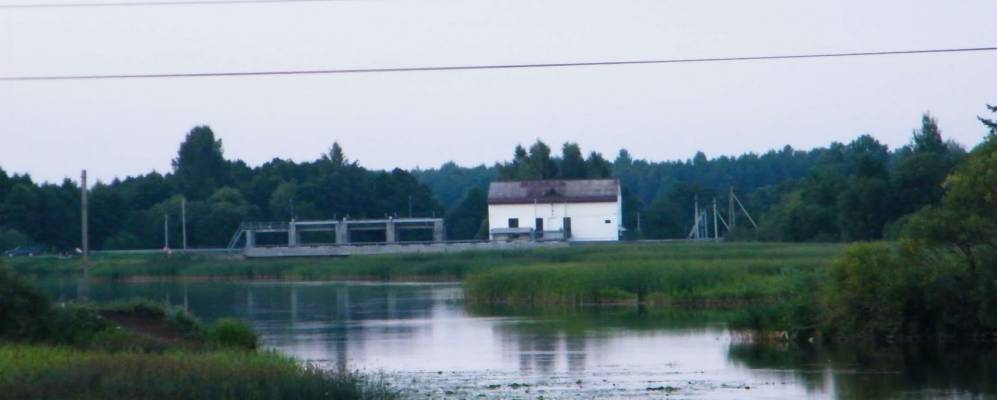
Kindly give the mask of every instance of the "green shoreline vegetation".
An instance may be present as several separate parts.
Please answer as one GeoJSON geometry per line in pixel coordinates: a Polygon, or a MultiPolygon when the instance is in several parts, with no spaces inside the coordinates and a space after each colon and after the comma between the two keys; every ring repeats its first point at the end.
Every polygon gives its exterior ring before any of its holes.
{"type": "MultiPolygon", "coordinates": [[[[778,260],[812,267],[840,253],[842,244],[733,243],[677,243],[625,243],[584,245],[524,251],[474,251],[451,253],[383,255],[330,258],[295,258],[249,259],[233,256],[197,255],[104,255],[92,257],[88,276],[92,278],[118,280],[156,278],[330,280],[433,281],[462,281],[478,273],[508,268],[572,264],[611,265],[622,269],[630,262],[651,265],[656,263],[715,264],[725,261],[747,262],[758,265],[768,260],[778,260]]],[[[78,258],[43,257],[12,258],[8,262],[15,271],[25,276],[82,275],[83,261],[78,258]]]]}
{"type": "Polygon", "coordinates": [[[749,313],[731,322],[732,326],[767,332],[780,331],[794,338],[858,338],[888,341],[920,340],[924,338],[997,343],[997,195],[997,129],[986,141],[972,151],[944,182],[944,192],[938,204],[926,206],[907,216],[897,229],[900,240],[894,243],[852,243],[840,255],[826,254],[826,261],[807,257],[779,259],[780,252],[753,259],[724,258],[674,261],[665,259],[643,262],[620,258],[611,262],[599,261],[490,270],[471,277],[467,286],[470,299],[486,303],[513,303],[533,305],[602,303],[626,298],[643,304],[715,302],[754,303],[749,313]]]}
{"type": "Polygon", "coordinates": [[[835,244],[773,244],[745,243],[721,244],[705,243],[681,244],[620,246],[617,251],[608,251],[579,260],[569,259],[559,262],[539,262],[484,271],[471,276],[466,283],[469,300],[480,303],[532,305],[553,304],[581,305],[594,304],[696,305],[733,305],[767,301],[793,291],[797,280],[805,279],[819,272],[830,258],[839,255],[844,246],[835,244]]]}
{"type": "Polygon", "coordinates": [[[182,309],[144,300],[105,304],[81,303],[52,304],[46,296],[0,263],[0,349],[0,398],[77,399],[139,398],[154,399],[396,399],[394,391],[377,381],[345,371],[326,371],[273,352],[257,350],[257,334],[239,320],[221,319],[207,326],[182,309]]]}

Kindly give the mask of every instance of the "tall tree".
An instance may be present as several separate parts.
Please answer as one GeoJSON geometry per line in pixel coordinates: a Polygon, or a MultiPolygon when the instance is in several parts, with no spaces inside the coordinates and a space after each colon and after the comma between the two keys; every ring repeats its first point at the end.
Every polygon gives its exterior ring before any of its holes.
{"type": "Polygon", "coordinates": [[[601,179],[610,178],[613,172],[612,170],[613,166],[598,152],[592,151],[589,155],[585,162],[586,172],[586,178],[593,179],[601,179]]]}
{"type": "MultiPolygon", "coordinates": [[[[947,245],[958,249],[975,269],[979,252],[985,247],[991,252],[997,252],[997,136],[989,135],[985,141],[972,150],[965,160],[946,181],[946,191],[940,206],[928,206],[914,215],[904,229],[905,236],[938,245],[947,245]]],[[[989,265],[992,273],[997,273],[997,264],[989,265]]]]}
{"type": "Polygon", "coordinates": [[[913,212],[927,205],[937,203],[944,193],[943,182],[963,156],[962,148],[944,143],[936,121],[926,113],[922,119],[922,127],[913,132],[911,143],[900,150],[896,165],[891,178],[897,200],[898,213],[902,215],[913,212]]]}
{"type": "Polygon", "coordinates": [[[527,162],[528,166],[526,179],[552,179],[557,177],[558,173],[556,162],[551,158],[551,148],[538,139],[529,149],[529,157],[527,162]]]}
{"type": "Polygon", "coordinates": [[[229,184],[231,176],[226,162],[223,156],[222,141],[215,138],[213,131],[208,126],[199,126],[192,129],[187,135],[185,140],[180,146],[177,157],[173,161],[174,174],[178,188],[188,199],[197,200],[204,199],[213,194],[218,188],[229,184]]]}
{"type": "Polygon", "coordinates": [[[341,166],[346,165],[349,161],[345,156],[342,148],[338,142],[334,142],[327,154],[323,155],[323,159],[329,161],[332,165],[337,166],[341,166]]]}
{"type": "Polygon", "coordinates": [[[0,220],[5,226],[16,229],[21,232],[38,241],[42,241],[41,232],[42,227],[38,223],[37,219],[42,216],[43,210],[41,207],[41,197],[39,189],[33,185],[21,183],[14,186],[7,194],[4,202],[0,207],[0,220]]]}
{"type": "Polygon", "coordinates": [[[842,189],[837,197],[838,225],[843,239],[851,241],[860,240],[869,240],[881,238],[885,224],[895,217],[893,193],[889,185],[887,164],[889,157],[888,148],[869,135],[863,135],[847,145],[845,152],[845,160],[848,164],[846,169],[852,175],[847,178],[843,191],[842,189]]]}
{"type": "Polygon", "coordinates": [[[521,145],[517,145],[514,150],[513,159],[510,163],[501,164],[497,166],[497,179],[503,181],[518,180],[527,179],[528,171],[529,156],[525,148],[521,145]]]}
{"type": "Polygon", "coordinates": [[[560,166],[560,177],[563,179],[583,179],[587,177],[588,173],[586,164],[579,146],[575,143],[565,142],[562,148],[562,154],[560,166]]]}
{"type": "Polygon", "coordinates": [[[922,115],[922,125],[920,129],[915,129],[912,135],[912,143],[913,151],[917,152],[928,153],[932,152],[939,153],[946,151],[946,146],[942,138],[941,132],[935,119],[930,114],[926,113],[922,115]]]}
{"type": "Polygon", "coordinates": [[[476,187],[472,187],[466,194],[460,203],[446,214],[447,239],[454,240],[487,239],[487,234],[482,229],[483,224],[485,224],[487,216],[487,197],[484,191],[476,187]]]}
{"type": "Polygon", "coordinates": [[[91,242],[94,248],[102,248],[105,240],[118,232],[127,214],[122,212],[127,206],[121,192],[112,186],[98,182],[90,191],[89,198],[90,219],[89,223],[91,242]]]}
{"type": "MultiPolygon", "coordinates": [[[[204,247],[220,247],[225,245],[241,222],[251,220],[258,214],[255,208],[247,202],[240,192],[230,187],[221,187],[206,200],[195,202],[190,205],[191,213],[194,218],[189,218],[190,235],[194,240],[193,245],[204,247]]],[[[174,199],[172,208],[176,208],[176,200],[174,199]]],[[[175,210],[171,215],[176,216],[177,214],[175,210]]]]}
{"type": "MultiPolygon", "coordinates": [[[[989,130],[989,136],[997,136],[997,120],[982,118],[984,117],[977,117],[989,130]]],[[[993,113],[997,113],[997,106],[986,105],[987,109],[993,113]]]]}
{"type": "Polygon", "coordinates": [[[497,167],[489,167],[482,164],[474,167],[462,167],[451,161],[435,169],[417,169],[411,172],[421,183],[429,186],[433,193],[446,209],[451,209],[461,202],[470,188],[478,188],[486,191],[490,182],[496,180],[497,167]]]}
{"type": "Polygon", "coordinates": [[[12,187],[11,179],[4,170],[0,167],[0,203],[2,203],[7,193],[12,187]]]}

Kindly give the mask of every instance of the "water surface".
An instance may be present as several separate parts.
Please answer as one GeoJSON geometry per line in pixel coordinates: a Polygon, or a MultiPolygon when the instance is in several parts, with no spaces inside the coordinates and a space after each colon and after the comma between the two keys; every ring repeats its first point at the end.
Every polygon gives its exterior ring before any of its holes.
{"type": "Polygon", "coordinates": [[[59,299],[68,300],[85,293],[96,302],[146,297],[185,307],[205,320],[234,316],[249,321],[261,334],[264,346],[328,368],[358,370],[378,374],[412,398],[706,398],[715,399],[770,398],[775,399],[820,398],[860,399],[997,398],[997,359],[991,351],[871,351],[841,346],[833,349],[784,344],[754,345],[724,328],[724,312],[657,310],[622,308],[582,310],[515,310],[467,307],[459,284],[388,284],[279,282],[162,282],[134,283],[47,281],[44,286],[59,299]]]}

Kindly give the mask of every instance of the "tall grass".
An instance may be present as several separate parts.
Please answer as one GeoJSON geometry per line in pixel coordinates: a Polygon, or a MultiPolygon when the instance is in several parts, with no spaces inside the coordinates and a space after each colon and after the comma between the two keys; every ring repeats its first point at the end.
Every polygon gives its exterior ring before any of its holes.
{"type": "Polygon", "coordinates": [[[574,305],[620,303],[663,304],[739,304],[773,300],[793,293],[805,282],[822,273],[828,259],[840,251],[840,246],[824,245],[723,244],[719,245],[676,245],[672,252],[664,251],[664,247],[648,248],[637,247],[631,252],[611,252],[589,255],[585,260],[560,263],[543,263],[489,270],[471,276],[466,283],[466,291],[470,301],[481,303],[540,304],[570,304],[574,305]]]}
{"type": "MultiPolygon", "coordinates": [[[[275,279],[326,280],[341,279],[451,281],[463,280],[474,274],[506,267],[581,264],[612,266],[621,263],[643,263],[695,261],[729,261],[737,263],[756,260],[828,258],[838,253],[842,246],[821,244],[713,243],[622,243],[573,246],[565,248],[539,249],[524,251],[475,251],[452,253],[384,255],[337,258],[242,259],[229,256],[187,255],[107,255],[94,257],[89,276],[107,279],[123,279],[141,277],[175,278],[194,277],[232,279],[275,279]]],[[[78,259],[34,258],[11,259],[11,265],[23,275],[82,274],[82,264],[78,259]]]]}
{"type": "Polygon", "coordinates": [[[68,348],[19,345],[0,346],[0,397],[15,399],[104,399],[121,398],[168,399],[391,399],[396,397],[393,391],[349,373],[335,373],[300,364],[293,359],[270,352],[173,352],[162,354],[138,353],[109,353],[78,350],[68,348]]]}

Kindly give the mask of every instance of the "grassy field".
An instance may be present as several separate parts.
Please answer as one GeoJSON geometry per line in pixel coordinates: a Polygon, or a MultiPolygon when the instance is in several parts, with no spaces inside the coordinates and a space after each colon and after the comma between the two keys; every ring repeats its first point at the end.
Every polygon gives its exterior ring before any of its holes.
{"type": "MultiPolygon", "coordinates": [[[[461,281],[483,272],[514,267],[538,267],[545,269],[555,266],[603,266],[607,268],[619,268],[621,272],[637,266],[662,266],[685,265],[692,267],[704,265],[757,266],[767,262],[777,267],[781,264],[814,265],[839,253],[843,246],[819,244],[714,243],[621,243],[577,246],[526,251],[491,251],[442,254],[416,254],[322,258],[244,259],[232,257],[193,255],[129,255],[125,256],[109,255],[92,257],[91,278],[122,279],[147,277],[180,278],[337,280],[342,279],[440,281],[461,281]]],[[[34,257],[9,259],[8,263],[16,272],[30,276],[82,274],[83,268],[80,258],[34,257]]]]}

